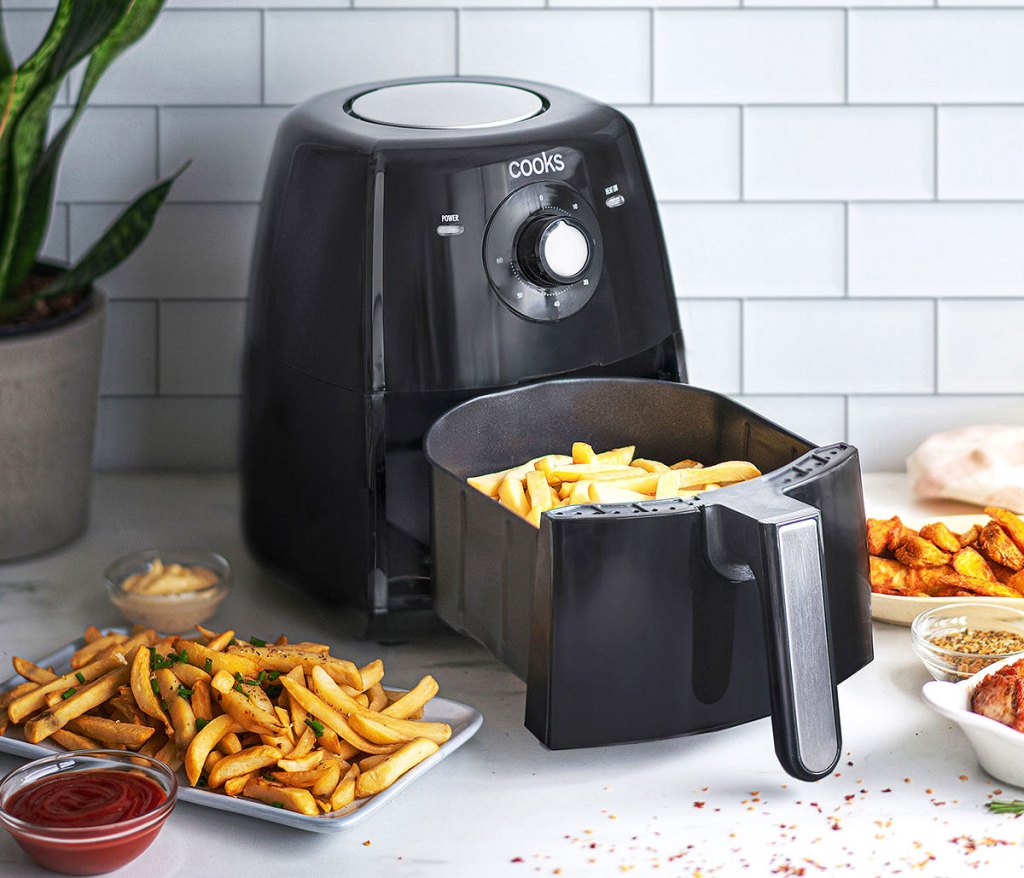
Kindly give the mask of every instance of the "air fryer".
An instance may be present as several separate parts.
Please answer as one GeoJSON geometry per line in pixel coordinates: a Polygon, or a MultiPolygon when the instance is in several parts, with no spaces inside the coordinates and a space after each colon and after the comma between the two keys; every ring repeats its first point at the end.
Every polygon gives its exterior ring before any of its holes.
{"type": "Polygon", "coordinates": [[[431,605],[429,470],[422,452],[422,436],[434,420],[453,406],[484,393],[555,377],[618,376],[685,381],[680,326],[656,207],[634,128],[619,111],[551,86],[513,81],[450,78],[365,85],[331,92],[297,106],[282,122],[271,159],[255,246],[249,303],[243,399],[242,483],[245,532],[254,553],[318,596],[351,602],[369,614],[373,633],[383,633],[396,610],[427,610],[431,605]]]}
{"type": "Polygon", "coordinates": [[[681,384],[641,380],[587,379],[544,383],[476,398],[443,415],[426,435],[425,450],[433,469],[433,534],[438,612],[450,625],[478,639],[527,683],[526,726],[547,746],[556,749],[624,743],[712,731],[772,714],[776,750],[784,769],[809,781],[829,774],[839,757],[841,741],[836,684],[872,660],[869,584],[860,473],[856,449],[844,443],[820,448],[719,394],[681,384]],[[749,459],[765,474],[760,478],[686,499],[559,508],[542,514],[540,530],[466,483],[466,479],[569,448],[574,440],[605,449],[634,443],[643,457],[672,461],[687,457],[708,463],[749,459]]]}

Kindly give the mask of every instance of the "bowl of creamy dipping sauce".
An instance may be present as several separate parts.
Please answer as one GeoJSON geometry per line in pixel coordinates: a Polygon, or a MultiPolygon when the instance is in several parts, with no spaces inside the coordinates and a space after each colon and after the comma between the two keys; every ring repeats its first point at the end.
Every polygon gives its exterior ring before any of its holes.
{"type": "Polygon", "coordinates": [[[232,582],[230,565],[224,557],[215,552],[203,549],[168,548],[143,550],[124,556],[113,563],[106,571],[106,584],[112,602],[128,620],[136,624],[170,633],[187,631],[210,618],[231,590],[232,582]]]}

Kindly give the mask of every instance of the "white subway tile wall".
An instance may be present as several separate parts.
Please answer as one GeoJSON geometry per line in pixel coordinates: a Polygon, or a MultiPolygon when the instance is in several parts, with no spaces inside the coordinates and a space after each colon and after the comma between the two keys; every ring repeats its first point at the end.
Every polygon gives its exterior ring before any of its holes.
{"type": "MultiPolygon", "coordinates": [[[[237,463],[238,400],[247,279],[259,199],[276,126],[293,103],[336,86],[391,77],[461,73],[532,78],[574,88],[621,107],[637,127],[660,204],[694,383],[724,392],[818,443],[847,440],[860,447],[865,469],[896,469],[928,433],[974,422],[1024,422],[1024,203],[1024,0],[328,0],[171,0],[151,34],[112,66],[67,150],[44,254],[58,260],[81,255],[124,203],[146,185],[191,160],[145,245],[102,283],[111,296],[97,453],[100,468],[230,468],[237,463]]],[[[5,0],[4,24],[15,56],[24,59],[45,29],[54,0],[5,0]]],[[[77,71],[59,99],[54,122],[64,119],[82,72],[77,71]]]]}

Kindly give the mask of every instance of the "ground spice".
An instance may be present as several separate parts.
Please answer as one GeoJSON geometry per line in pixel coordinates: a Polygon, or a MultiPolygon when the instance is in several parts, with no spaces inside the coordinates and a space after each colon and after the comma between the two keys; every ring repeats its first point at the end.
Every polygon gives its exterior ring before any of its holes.
{"type": "MultiPolygon", "coordinates": [[[[929,639],[930,643],[939,648],[962,654],[978,656],[1001,656],[1024,651],[1024,636],[1015,632],[1002,630],[967,629],[938,635],[929,639]]],[[[969,677],[991,664],[991,660],[962,658],[950,662],[954,669],[948,676],[953,680],[969,677]]]]}

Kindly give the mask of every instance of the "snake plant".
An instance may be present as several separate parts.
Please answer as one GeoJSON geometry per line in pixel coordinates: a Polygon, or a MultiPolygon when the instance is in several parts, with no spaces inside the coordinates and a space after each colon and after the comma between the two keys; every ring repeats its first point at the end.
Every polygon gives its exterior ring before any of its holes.
{"type": "Polygon", "coordinates": [[[31,56],[16,68],[12,62],[0,22],[0,323],[16,321],[37,306],[37,301],[80,290],[124,261],[145,238],[179,171],[143,193],[118,216],[98,240],[77,262],[41,283],[37,278],[30,283],[50,220],[56,176],[63,150],[102,74],[120,54],[145,34],[164,5],[164,0],[59,0],[46,34],[31,56]],[[48,138],[50,111],[66,76],[81,62],[86,61],[75,101],[66,121],[48,138]]]}

